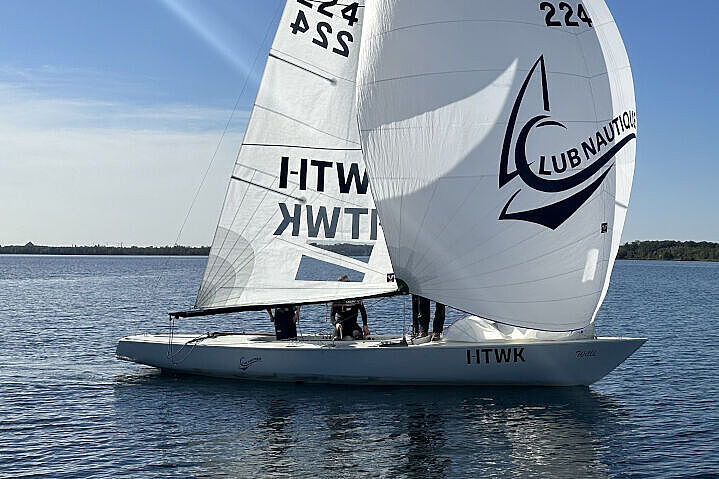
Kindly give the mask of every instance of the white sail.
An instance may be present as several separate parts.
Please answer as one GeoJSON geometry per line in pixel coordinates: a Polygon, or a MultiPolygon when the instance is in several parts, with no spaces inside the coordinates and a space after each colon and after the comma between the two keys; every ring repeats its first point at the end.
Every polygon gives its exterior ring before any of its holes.
{"type": "Polygon", "coordinates": [[[370,192],[359,140],[355,106],[355,81],[364,6],[356,2],[314,2],[306,0],[288,0],[270,53],[256,101],[232,177],[195,306],[199,309],[321,302],[342,298],[370,296],[395,291],[396,287],[382,231],[370,192]],[[330,252],[321,246],[332,243],[348,243],[374,246],[368,262],[330,252]],[[321,261],[323,271],[333,271],[334,276],[317,280],[313,270],[321,261]],[[338,275],[348,273],[352,282],[337,282],[338,275]]]}
{"type": "Polygon", "coordinates": [[[604,0],[562,2],[527,0],[371,0],[367,5],[358,78],[358,110],[362,144],[395,273],[413,292],[494,321],[525,328],[555,331],[579,330],[592,322],[606,293],[623,228],[633,178],[636,137],[636,109],[630,64],[620,35],[604,0]]]}

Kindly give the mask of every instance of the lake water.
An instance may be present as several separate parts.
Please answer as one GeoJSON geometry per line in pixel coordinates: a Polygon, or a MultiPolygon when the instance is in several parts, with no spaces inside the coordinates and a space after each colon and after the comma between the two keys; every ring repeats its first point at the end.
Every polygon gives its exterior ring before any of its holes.
{"type": "MultiPolygon", "coordinates": [[[[649,336],[650,341],[608,377],[589,388],[374,388],[304,385],[279,385],[160,375],[158,371],[114,359],[117,338],[134,333],[167,331],[166,311],[191,306],[206,259],[202,258],[60,257],[0,256],[0,477],[389,477],[410,478],[497,477],[616,478],[655,477],[719,478],[719,370],[717,366],[719,306],[719,264],[648,262],[618,262],[608,297],[597,320],[599,335],[649,336]]],[[[371,325],[376,332],[400,332],[409,321],[409,303],[402,299],[367,302],[371,325]]],[[[265,314],[251,313],[180,322],[182,330],[271,330],[265,314]]],[[[302,332],[328,331],[325,307],[303,308],[302,332]]]]}

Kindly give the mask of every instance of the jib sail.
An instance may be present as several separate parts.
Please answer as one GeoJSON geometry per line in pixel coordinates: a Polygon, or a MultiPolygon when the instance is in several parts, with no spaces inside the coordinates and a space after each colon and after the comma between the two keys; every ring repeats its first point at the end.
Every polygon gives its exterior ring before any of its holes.
{"type": "Polygon", "coordinates": [[[396,286],[381,227],[371,194],[360,145],[355,105],[355,82],[364,7],[363,2],[314,2],[303,0],[288,0],[271,49],[258,94],[232,176],[206,268],[195,304],[196,309],[247,307],[281,304],[323,302],[341,298],[373,296],[396,291],[396,286]],[[368,259],[359,259],[330,251],[330,244],[351,244],[371,253],[368,259]],[[312,269],[321,265],[321,271],[332,271],[333,276],[318,280],[312,269]],[[348,274],[352,282],[337,282],[337,275],[348,274]]]}

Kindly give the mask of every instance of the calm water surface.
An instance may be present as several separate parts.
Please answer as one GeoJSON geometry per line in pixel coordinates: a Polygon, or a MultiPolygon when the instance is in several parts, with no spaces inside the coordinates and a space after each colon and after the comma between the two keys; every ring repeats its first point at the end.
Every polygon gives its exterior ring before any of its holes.
{"type": "MultiPolygon", "coordinates": [[[[449,388],[375,388],[260,384],[199,378],[163,376],[155,370],[115,360],[116,339],[132,333],[166,331],[166,310],[190,307],[206,260],[202,258],[156,258],[0,256],[0,477],[432,477],[583,477],[592,478],[719,477],[719,370],[716,358],[719,340],[715,332],[719,315],[719,264],[619,262],[597,325],[600,335],[648,336],[651,340],[613,374],[590,388],[547,389],[449,388]]],[[[371,327],[378,332],[400,332],[409,319],[409,306],[402,298],[368,303],[371,327]]],[[[270,330],[264,314],[249,313],[180,323],[183,330],[270,330]]],[[[325,307],[303,308],[302,332],[328,331],[325,307]]]]}

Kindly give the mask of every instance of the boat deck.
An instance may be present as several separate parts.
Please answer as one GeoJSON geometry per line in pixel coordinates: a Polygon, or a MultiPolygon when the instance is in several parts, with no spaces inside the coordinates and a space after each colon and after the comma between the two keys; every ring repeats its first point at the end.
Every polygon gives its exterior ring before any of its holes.
{"type": "MultiPolygon", "coordinates": [[[[255,348],[279,348],[283,349],[290,348],[312,349],[323,348],[372,348],[398,346],[403,346],[402,337],[390,335],[375,335],[363,340],[337,340],[328,335],[309,335],[301,336],[296,339],[284,340],[277,340],[273,333],[251,333],[218,332],[200,335],[188,333],[162,334],[148,334],[133,336],[124,339],[142,343],[159,343],[176,346],[190,346],[196,344],[205,346],[255,348]]],[[[416,346],[422,344],[430,344],[427,338],[413,343],[408,339],[408,346],[416,346]]],[[[437,341],[432,344],[440,344],[437,341]]]]}
{"type": "MultiPolygon", "coordinates": [[[[320,348],[372,348],[398,346],[405,346],[400,336],[390,335],[373,335],[363,340],[337,340],[328,335],[309,335],[301,336],[296,339],[282,340],[276,340],[274,333],[220,332],[198,334],[194,333],[156,334],[147,334],[132,336],[123,339],[135,342],[182,346],[196,345],[226,347],[277,348],[281,349],[292,348],[315,349],[320,348]]],[[[558,344],[556,340],[529,339],[503,340],[488,340],[481,343],[473,342],[463,342],[440,340],[431,342],[427,338],[413,339],[407,338],[406,347],[444,347],[451,346],[464,347],[468,346],[475,347],[479,344],[490,346],[505,346],[533,344],[558,344]]],[[[590,340],[582,339],[563,341],[578,344],[589,341],[615,341],[619,339],[637,339],[635,338],[606,338],[598,337],[590,340]]]]}

